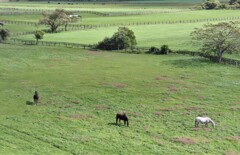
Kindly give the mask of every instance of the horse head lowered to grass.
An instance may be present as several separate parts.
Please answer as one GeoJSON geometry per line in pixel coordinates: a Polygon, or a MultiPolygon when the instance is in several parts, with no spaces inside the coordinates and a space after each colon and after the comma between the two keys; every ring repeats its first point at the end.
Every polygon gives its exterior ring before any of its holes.
{"type": "Polygon", "coordinates": [[[212,127],[215,128],[215,123],[211,118],[207,117],[196,117],[195,120],[195,127],[198,127],[199,125],[199,123],[205,124],[206,127],[208,127],[208,123],[212,124],[212,127]]]}
{"type": "Polygon", "coordinates": [[[119,121],[119,124],[122,119],[124,121],[124,125],[128,124],[126,125],[129,126],[129,123],[127,115],[125,113],[121,114],[122,113],[117,113],[116,116],[116,123],[117,125],[119,121]]]}

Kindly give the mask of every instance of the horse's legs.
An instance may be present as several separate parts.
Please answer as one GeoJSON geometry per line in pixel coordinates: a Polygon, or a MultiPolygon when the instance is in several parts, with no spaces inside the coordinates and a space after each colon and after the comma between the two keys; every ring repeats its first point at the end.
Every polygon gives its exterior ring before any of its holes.
{"type": "Polygon", "coordinates": [[[116,116],[116,126],[118,123],[118,118],[116,116]]]}
{"type": "Polygon", "coordinates": [[[124,125],[126,125],[126,120],[124,120],[124,125]]]}
{"type": "Polygon", "coordinates": [[[205,127],[208,127],[208,122],[206,122],[205,125],[205,127]]]}
{"type": "Polygon", "coordinates": [[[195,127],[198,127],[199,122],[196,120],[195,121],[195,127]]]}

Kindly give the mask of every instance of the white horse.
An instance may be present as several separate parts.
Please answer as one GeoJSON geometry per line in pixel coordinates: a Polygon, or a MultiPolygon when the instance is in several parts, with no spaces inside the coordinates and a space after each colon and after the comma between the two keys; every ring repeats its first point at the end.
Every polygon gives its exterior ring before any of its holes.
{"type": "Polygon", "coordinates": [[[208,123],[211,123],[213,128],[215,128],[215,123],[211,118],[207,117],[196,117],[195,120],[195,127],[198,127],[199,123],[205,124],[206,127],[208,127],[208,123]]]}

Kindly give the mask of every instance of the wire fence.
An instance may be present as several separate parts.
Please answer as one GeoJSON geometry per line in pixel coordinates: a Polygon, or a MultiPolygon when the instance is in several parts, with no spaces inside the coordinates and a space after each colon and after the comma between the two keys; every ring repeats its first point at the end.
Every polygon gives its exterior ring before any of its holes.
{"type": "MultiPolygon", "coordinates": [[[[115,23],[91,25],[89,24],[76,24],[70,23],[68,26],[68,30],[77,30],[88,29],[105,27],[109,27],[124,26],[130,26],[147,25],[151,25],[168,24],[185,24],[192,23],[205,22],[209,22],[226,21],[233,21],[240,20],[240,16],[236,16],[238,17],[226,17],[218,18],[200,19],[180,20],[166,21],[159,21],[141,22],[123,23],[115,23]]],[[[14,24],[31,25],[38,25],[38,22],[24,21],[17,21],[5,20],[1,20],[0,22],[2,22],[8,24],[14,24]]]]}
{"type": "MultiPolygon", "coordinates": [[[[192,9],[182,9],[174,10],[170,9],[166,10],[162,9],[163,10],[154,10],[140,11],[136,11],[118,12],[103,12],[87,10],[73,10],[75,9],[68,10],[66,9],[67,11],[75,13],[86,13],[93,14],[101,16],[121,16],[138,15],[151,14],[168,13],[178,12],[195,11],[192,9]]],[[[0,10],[6,11],[8,12],[1,12],[0,15],[13,15],[18,13],[23,14],[39,14],[43,12],[52,12],[55,10],[53,9],[35,9],[37,8],[32,9],[28,8],[29,9],[23,8],[0,8],[0,10]]]]}
{"type": "MultiPolygon", "coordinates": [[[[80,48],[95,48],[95,45],[87,44],[74,43],[62,42],[52,42],[44,41],[40,41],[39,40],[38,45],[45,46],[63,47],[80,48]]],[[[186,55],[197,56],[203,57],[208,59],[213,62],[217,62],[218,60],[217,56],[211,55],[204,53],[200,52],[188,51],[174,51],[173,53],[186,55]]],[[[36,45],[36,41],[30,40],[25,40],[12,38],[10,41],[10,43],[17,44],[34,45],[36,45]]],[[[233,65],[237,67],[240,67],[240,60],[236,60],[227,58],[222,58],[222,61],[220,61],[224,64],[228,64],[233,65]]],[[[144,47],[138,47],[133,50],[137,51],[136,50],[147,52],[147,50],[150,48],[144,47]]]]}
{"type": "Polygon", "coordinates": [[[32,40],[25,40],[13,38],[11,39],[10,39],[9,43],[18,44],[31,45],[35,45],[37,44],[37,45],[47,46],[65,47],[80,48],[94,48],[94,45],[85,44],[75,43],[61,42],[57,42],[43,41],[39,41],[38,40],[38,45],[37,43],[37,42],[32,40]]]}
{"type": "MultiPolygon", "coordinates": [[[[210,54],[200,52],[188,51],[174,51],[174,53],[186,55],[197,56],[203,57],[208,59],[213,62],[218,62],[218,57],[213,55],[208,55],[210,54]]],[[[221,61],[222,63],[227,64],[234,65],[238,67],[240,67],[240,60],[236,60],[227,58],[222,58],[221,61]]]]}

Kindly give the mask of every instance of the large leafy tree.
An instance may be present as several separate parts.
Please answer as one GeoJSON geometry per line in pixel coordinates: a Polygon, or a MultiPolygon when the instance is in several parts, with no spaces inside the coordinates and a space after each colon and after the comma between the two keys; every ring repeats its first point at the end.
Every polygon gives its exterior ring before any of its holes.
{"type": "Polygon", "coordinates": [[[51,13],[47,12],[44,12],[43,15],[43,19],[41,19],[40,18],[39,23],[42,24],[50,26],[51,33],[52,32],[56,32],[59,26],[63,26],[63,25],[65,26],[65,30],[66,30],[68,23],[71,22],[71,19],[66,11],[62,9],[56,9],[55,11],[51,13]]]}
{"type": "Polygon", "coordinates": [[[7,39],[10,35],[10,33],[8,29],[0,29],[0,42],[1,42],[7,39]]]}
{"type": "Polygon", "coordinates": [[[136,38],[133,31],[129,29],[126,27],[119,27],[117,32],[113,34],[114,35],[110,38],[106,38],[102,41],[98,43],[97,48],[105,50],[120,50],[130,48],[132,49],[136,44],[137,46],[136,38]]]}
{"type": "Polygon", "coordinates": [[[220,7],[220,2],[217,0],[205,0],[205,1],[202,5],[203,8],[206,9],[213,9],[218,7],[219,5],[220,7]]]}
{"type": "Polygon", "coordinates": [[[216,55],[219,63],[221,62],[223,54],[229,52],[229,53],[233,52],[237,52],[239,51],[240,43],[240,33],[239,22],[220,22],[222,23],[214,24],[208,24],[204,25],[202,28],[196,28],[191,34],[193,40],[196,41],[201,44],[201,50],[207,53],[216,55]]]}

